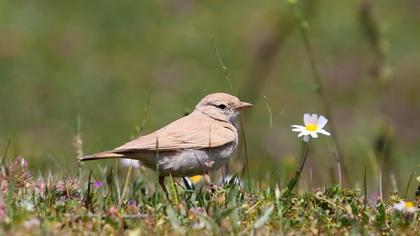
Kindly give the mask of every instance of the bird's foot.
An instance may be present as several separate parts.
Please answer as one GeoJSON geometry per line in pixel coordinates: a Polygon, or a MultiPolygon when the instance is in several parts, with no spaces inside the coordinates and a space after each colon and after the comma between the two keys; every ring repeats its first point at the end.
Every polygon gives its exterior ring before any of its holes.
{"type": "Polygon", "coordinates": [[[208,186],[208,190],[213,193],[218,190],[222,189],[222,187],[214,183],[212,183],[210,178],[209,174],[204,174],[203,177],[204,183],[208,186]]]}

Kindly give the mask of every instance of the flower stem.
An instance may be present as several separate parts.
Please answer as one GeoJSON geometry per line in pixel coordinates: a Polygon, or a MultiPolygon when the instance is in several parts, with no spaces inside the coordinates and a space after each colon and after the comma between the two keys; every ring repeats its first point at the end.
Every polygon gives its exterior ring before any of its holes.
{"type": "MultiPolygon", "coordinates": [[[[332,115],[331,107],[328,96],[322,81],[316,62],[315,54],[313,50],[308,31],[308,22],[306,22],[298,10],[296,6],[296,1],[289,0],[289,4],[293,12],[300,31],[303,39],[305,49],[308,55],[309,60],[313,74],[313,78],[316,85],[317,91],[321,98],[324,107],[325,113],[330,120],[330,124],[332,136],[334,143],[337,159],[340,168],[344,168],[343,163],[343,155],[339,141],[336,129],[332,115]]],[[[348,177],[346,169],[343,169],[345,177],[348,177]]],[[[338,171],[341,173],[341,170],[338,171]]],[[[339,181],[341,182],[341,178],[339,181]]]]}
{"type": "Polygon", "coordinates": [[[303,169],[309,153],[310,145],[310,139],[309,141],[305,143],[305,145],[302,160],[299,167],[296,172],[294,177],[289,181],[287,188],[282,197],[282,199],[283,199],[289,196],[289,194],[293,191],[297,184],[301,175],[303,169]]]}

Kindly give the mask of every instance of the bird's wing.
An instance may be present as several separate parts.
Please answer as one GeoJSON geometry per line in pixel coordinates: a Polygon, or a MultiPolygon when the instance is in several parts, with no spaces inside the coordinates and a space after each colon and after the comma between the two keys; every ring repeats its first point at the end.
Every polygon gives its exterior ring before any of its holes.
{"type": "Polygon", "coordinates": [[[225,122],[216,120],[205,115],[200,112],[194,112],[189,115],[173,122],[161,129],[153,133],[143,136],[137,138],[113,150],[117,153],[145,151],[156,151],[157,149],[160,151],[174,151],[186,149],[201,149],[222,146],[236,140],[237,136],[237,130],[232,124],[225,122]]]}

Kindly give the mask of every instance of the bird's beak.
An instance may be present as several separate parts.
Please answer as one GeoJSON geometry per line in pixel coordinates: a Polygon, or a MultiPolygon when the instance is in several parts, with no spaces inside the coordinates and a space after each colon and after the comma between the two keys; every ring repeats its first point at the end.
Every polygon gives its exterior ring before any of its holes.
{"type": "Polygon", "coordinates": [[[253,107],[254,105],[250,103],[244,102],[240,102],[236,107],[235,105],[235,110],[241,110],[247,108],[253,107]]]}

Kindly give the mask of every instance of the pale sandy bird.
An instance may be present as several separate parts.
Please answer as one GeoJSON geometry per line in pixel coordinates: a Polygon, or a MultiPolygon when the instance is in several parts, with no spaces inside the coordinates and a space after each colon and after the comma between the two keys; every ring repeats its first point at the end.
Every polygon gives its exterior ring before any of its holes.
{"type": "Polygon", "coordinates": [[[181,118],[154,132],[147,135],[141,136],[127,143],[112,150],[83,157],[79,160],[82,161],[115,158],[127,158],[141,161],[142,165],[157,171],[159,175],[159,182],[166,195],[167,193],[164,183],[164,176],[185,177],[204,174],[217,169],[225,165],[235,151],[238,145],[238,131],[234,125],[240,111],[245,108],[253,106],[252,104],[240,101],[237,97],[224,93],[216,93],[205,96],[196,106],[193,112],[187,116],[181,118]]]}

